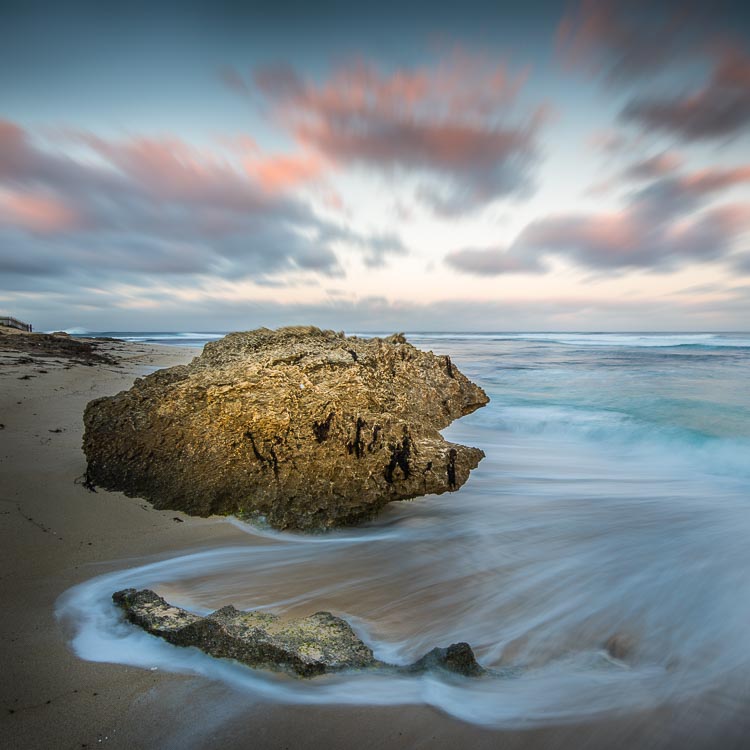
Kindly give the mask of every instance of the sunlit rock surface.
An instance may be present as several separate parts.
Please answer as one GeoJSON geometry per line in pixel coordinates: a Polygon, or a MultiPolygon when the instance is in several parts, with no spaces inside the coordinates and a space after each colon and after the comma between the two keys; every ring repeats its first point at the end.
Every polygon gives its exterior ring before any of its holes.
{"type": "Polygon", "coordinates": [[[393,669],[406,672],[419,672],[431,669],[441,669],[467,676],[478,676],[484,673],[467,643],[454,644],[444,649],[435,649],[410,667],[395,667],[376,660],[371,650],[359,639],[346,621],[327,612],[319,612],[307,617],[285,621],[273,614],[258,611],[242,612],[229,605],[203,618],[169,604],[151,590],[126,589],[113,594],[113,600],[125,613],[127,619],[150,633],[179,646],[194,646],[215,657],[231,658],[252,667],[288,671],[304,677],[345,670],[376,668],[393,669]]]}
{"type": "Polygon", "coordinates": [[[88,460],[88,480],[94,484],[151,500],[157,508],[179,509],[192,514],[258,514],[276,528],[314,529],[354,523],[372,517],[388,502],[459,489],[484,455],[481,450],[447,442],[438,431],[489,402],[485,393],[457,370],[448,357],[417,350],[398,334],[385,339],[362,339],[307,326],[236,333],[206,345],[203,353],[187,366],[172,367],[137,380],[129,391],[90,402],[85,413],[84,450],[88,460]]]}

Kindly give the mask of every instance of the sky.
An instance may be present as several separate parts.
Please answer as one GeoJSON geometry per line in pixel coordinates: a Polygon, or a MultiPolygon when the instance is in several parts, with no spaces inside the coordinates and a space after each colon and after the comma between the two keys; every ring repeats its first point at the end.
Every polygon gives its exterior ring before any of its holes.
{"type": "Polygon", "coordinates": [[[378,3],[365,9],[339,2],[75,3],[0,0],[0,315],[11,314],[43,330],[221,331],[306,323],[350,331],[725,331],[750,329],[750,10],[741,2],[598,2],[378,3]]]}

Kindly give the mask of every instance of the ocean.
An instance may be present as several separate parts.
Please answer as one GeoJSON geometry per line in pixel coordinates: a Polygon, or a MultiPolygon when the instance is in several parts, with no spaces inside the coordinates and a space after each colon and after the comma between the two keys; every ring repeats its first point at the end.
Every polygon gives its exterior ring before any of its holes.
{"type": "MultiPolygon", "coordinates": [[[[74,630],[73,647],[81,658],[198,674],[229,684],[240,700],[289,703],[388,705],[426,703],[468,722],[495,727],[524,727],[627,714],[663,705],[680,707],[708,693],[723,716],[745,708],[750,697],[750,650],[745,645],[750,613],[750,334],[406,333],[412,344],[446,355],[490,396],[491,404],[445,429],[447,438],[484,449],[486,457],[460,492],[391,504],[379,518],[363,526],[319,535],[286,534],[228,519],[246,534],[247,543],[136,562],[73,588],[59,602],[58,613],[74,630]],[[466,640],[495,675],[477,680],[436,675],[346,674],[304,681],[250,669],[167,644],[123,623],[109,600],[113,591],[129,586],[154,588],[173,603],[204,614],[227,604],[299,616],[326,609],[347,618],[380,659],[405,665],[435,646],[466,640]],[[610,657],[603,645],[614,635],[632,642],[632,652],[623,661],[610,657]]],[[[103,332],[132,341],[198,346],[223,334],[103,332]]]]}

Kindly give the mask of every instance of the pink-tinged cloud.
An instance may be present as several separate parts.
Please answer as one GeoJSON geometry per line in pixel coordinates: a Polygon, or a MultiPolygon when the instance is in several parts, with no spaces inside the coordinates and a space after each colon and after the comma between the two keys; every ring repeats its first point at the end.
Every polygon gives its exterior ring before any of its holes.
{"type": "Polygon", "coordinates": [[[640,182],[669,177],[677,172],[684,163],[683,159],[678,153],[664,151],[649,157],[642,158],[632,163],[612,176],[592,184],[586,191],[587,195],[595,196],[618,189],[624,183],[640,182]]]}
{"type": "Polygon", "coordinates": [[[651,270],[666,271],[687,263],[730,259],[735,239],[748,229],[750,216],[747,211],[735,206],[727,206],[703,212],[695,217],[681,219],[654,226],[632,209],[608,214],[563,214],[533,221],[525,228],[508,248],[488,248],[481,250],[460,250],[449,254],[444,260],[450,267],[461,272],[481,276],[493,276],[521,272],[533,273],[547,270],[549,259],[564,260],[575,266],[594,271],[651,270]]]}
{"type": "Polygon", "coordinates": [[[646,131],[666,132],[685,141],[720,139],[737,135],[750,125],[750,64],[745,41],[727,41],[724,17],[719,8],[698,2],[673,2],[655,3],[644,0],[584,0],[565,16],[558,29],[558,45],[564,59],[573,66],[587,68],[605,77],[608,83],[643,87],[623,108],[621,116],[625,121],[638,124],[646,131]],[[687,71],[691,74],[703,64],[708,74],[698,83],[683,80],[687,71]]]}
{"type": "Polygon", "coordinates": [[[459,271],[480,276],[490,276],[520,272],[542,272],[549,268],[549,260],[560,259],[582,268],[598,271],[612,271],[632,269],[668,270],[689,263],[731,259],[739,238],[750,229],[750,205],[725,203],[714,207],[710,202],[721,192],[750,181],[750,165],[733,169],[712,169],[676,176],[659,177],[643,188],[630,194],[625,206],[619,211],[596,213],[567,213],[540,218],[529,223],[507,248],[462,249],[445,256],[446,264],[459,271]]]}
{"type": "Polygon", "coordinates": [[[655,180],[629,195],[629,202],[635,211],[641,216],[647,217],[651,223],[658,223],[667,221],[674,217],[688,215],[695,212],[711,201],[718,195],[735,187],[750,183],[750,166],[745,165],[730,169],[708,169],[682,174],[668,174],[655,180]]]}
{"type": "Polygon", "coordinates": [[[107,140],[91,134],[83,134],[80,139],[119,172],[137,184],[156,201],[163,202],[173,201],[200,205],[204,207],[213,206],[230,211],[257,210],[267,202],[263,192],[238,169],[228,162],[212,154],[193,148],[178,138],[155,139],[138,137],[120,141],[107,140]]]}
{"type": "Polygon", "coordinates": [[[667,132],[686,141],[718,139],[736,135],[750,127],[750,56],[744,51],[732,46],[716,49],[717,59],[708,81],[704,85],[679,96],[664,96],[646,95],[635,98],[624,109],[622,115],[625,119],[638,123],[645,128],[667,132]]]}
{"type": "MultiPolygon", "coordinates": [[[[336,276],[341,273],[335,249],[344,244],[359,251],[363,264],[382,265],[390,255],[407,253],[397,236],[364,235],[317,216],[308,205],[283,193],[284,188],[310,177],[319,169],[318,158],[258,157],[258,172],[250,176],[240,158],[233,162],[174,138],[148,138],[106,139],[90,133],[76,133],[74,154],[38,146],[31,134],[13,123],[0,122],[0,271],[36,278],[97,271],[136,273],[190,274],[262,279],[266,274],[295,269],[336,276]]],[[[70,132],[57,146],[70,143],[70,132]]]]}
{"type": "Polygon", "coordinates": [[[697,46],[713,26],[711,14],[697,2],[686,0],[654,3],[647,0],[583,0],[572,5],[559,24],[557,32],[557,48],[562,60],[570,66],[586,69],[595,74],[604,76],[609,82],[627,83],[640,78],[649,78],[675,63],[694,55],[697,46]]]}
{"type": "Polygon", "coordinates": [[[750,182],[750,164],[735,168],[719,170],[704,169],[687,175],[680,181],[686,190],[703,194],[728,188],[750,182]]]}
{"type": "Polygon", "coordinates": [[[69,231],[80,226],[80,217],[67,204],[57,197],[35,193],[9,191],[0,189],[0,226],[17,227],[33,233],[45,234],[69,231]]]}
{"type": "Polygon", "coordinates": [[[300,154],[296,155],[279,155],[247,159],[245,163],[247,173],[257,181],[264,190],[273,193],[284,192],[318,179],[324,173],[326,165],[324,160],[316,154],[300,154]]]}
{"type": "Polygon", "coordinates": [[[565,215],[534,221],[522,232],[517,241],[520,246],[527,248],[545,248],[550,246],[564,248],[587,247],[596,248],[598,253],[615,259],[627,257],[637,250],[643,231],[628,213],[620,212],[611,214],[571,216],[565,215]]]}
{"type": "Polygon", "coordinates": [[[315,151],[333,162],[362,165],[372,170],[409,172],[419,177],[439,177],[437,190],[424,192],[422,197],[471,208],[528,188],[529,172],[537,153],[536,137],[546,114],[542,107],[520,118],[509,113],[528,73],[511,74],[505,65],[459,53],[431,68],[401,69],[386,73],[362,61],[334,70],[329,78],[321,82],[309,81],[288,65],[263,68],[254,73],[254,83],[270,104],[275,115],[305,149],[315,151]]]}

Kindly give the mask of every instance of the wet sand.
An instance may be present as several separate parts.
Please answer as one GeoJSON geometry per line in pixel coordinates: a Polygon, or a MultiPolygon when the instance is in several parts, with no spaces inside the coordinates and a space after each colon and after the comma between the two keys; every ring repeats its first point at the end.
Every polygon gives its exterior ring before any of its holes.
{"type": "Polygon", "coordinates": [[[749,746],[746,719],[722,722],[722,729],[704,718],[712,703],[708,696],[696,707],[585,725],[507,732],[486,729],[457,721],[423,705],[383,708],[310,707],[256,704],[227,686],[196,677],[79,660],[69,649],[67,635],[53,613],[58,596],[74,584],[142,560],[234,542],[248,544],[248,537],[221,519],[194,519],[172,511],[157,511],[144,501],[104,491],[88,492],[77,479],[84,474],[85,462],[81,451],[82,413],[88,400],[127,388],[135,377],[156,368],[188,361],[196,350],[112,342],[101,349],[117,358],[118,364],[76,365],[62,358],[31,357],[31,363],[10,352],[0,352],[0,596],[0,642],[2,670],[0,685],[0,745],[10,748],[156,747],[369,748],[605,748],[740,748],[749,746]]]}

